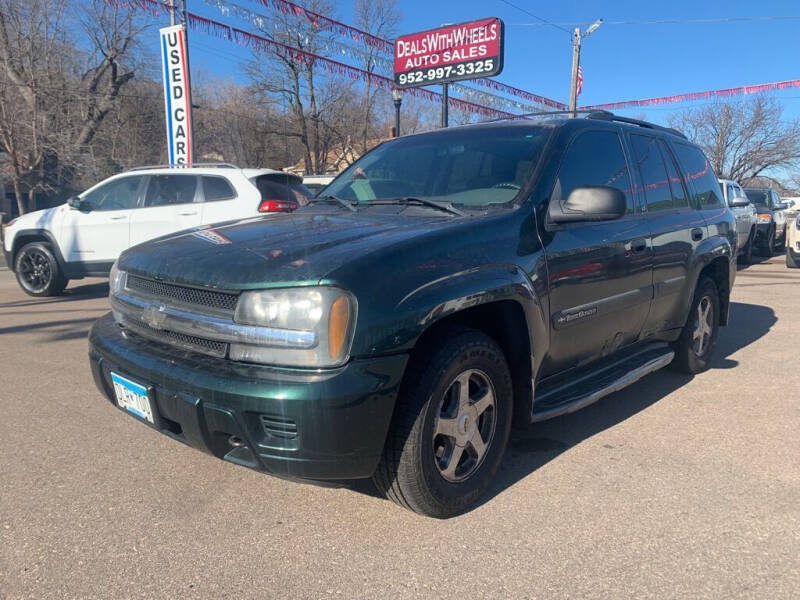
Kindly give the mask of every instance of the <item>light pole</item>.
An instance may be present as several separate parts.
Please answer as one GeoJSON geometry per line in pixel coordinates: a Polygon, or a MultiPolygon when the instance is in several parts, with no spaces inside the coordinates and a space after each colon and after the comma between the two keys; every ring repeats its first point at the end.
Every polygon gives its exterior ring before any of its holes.
{"type": "Polygon", "coordinates": [[[400,110],[402,102],[402,91],[398,88],[394,88],[392,91],[392,98],[395,109],[395,137],[400,137],[400,110]]]}
{"type": "Polygon", "coordinates": [[[573,53],[571,77],[571,86],[569,108],[572,117],[576,117],[577,101],[577,91],[578,69],[580,62],[580,57],[581,43],[582,39],[587,37],[599,28],[603,23],[603,19],[596,19],[582,34],[579,26],[575,28],[573,34],[573,53]]]}

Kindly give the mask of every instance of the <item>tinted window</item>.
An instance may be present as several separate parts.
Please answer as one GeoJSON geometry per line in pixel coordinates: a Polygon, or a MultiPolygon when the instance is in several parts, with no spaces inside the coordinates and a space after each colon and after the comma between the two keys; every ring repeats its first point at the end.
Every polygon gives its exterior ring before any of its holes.
{"type": "Polygon", "coordinates": [[[735,189],[733,185],[728,184],[727,188],[728,188],[727,196],[728,200],[728,202],[730,202],[736,197],[736,193],[735,189]]]}
{"type": "Polygon", "coordinates": [[[751,202],[751,203],[756,204],[762,206],[768,206],[768,195],[767,191],[759,190],[745,190],[746,195],[751,202]]]}
{"type": "Polygon", "coordinates": [[[358,160],[327,187],[324,193],[364,203],[376,200],[388,200],[406,197],[419,197],[466,206],[483,206],[506,203],[514,200],[536,161],[551,129],[546,127],[493,126],[489,127],[457,129],[401,138],[384,143],[358,160]]]}
{"type": "Polygon", "coordinates": [[[143,177],[141,176],[127,176],[129,177],[120,178],[102,185],[82,198],[90,202],[93,210],[105,211],[116,210],[123,210],[136,208],[139,199],[138,190],[143,177]]]}
{"type": "Polygon", "coordinates": [[[313,196],[312,192],[303,184],[297,183],[301,179],[294,177],[290,178],[284,177],[282,179],[283,183],[271,176],[260,176],[255,179],[255,183],[258,189],[261,194],[262,200],[283,200],[294,201],[301,205],[307,204],[308,199],[313,196]]]}
{"type": "Polygon", "coordinates": [[[553,193],[553,199],[565,200],[575,188],[583,186],[604,186],[615,187],[626,195],[629,214],[635,211],[628,168],[618,134],[613,131],[587,131],[578,135],[568,148],[562,163],[553,193]]]}
{"type": "Polygon", "coordinates": [[[673,204],[675,208],[687,208],[689,205],[687,192],[678,170],[674,157],[666,145],[663,140],[659,140],[659,148],[661,149],[669,177],[670,188],[673,200],[673,204]]]}
{"type": "Polygon", "coordinates": [[[194,201],[197,184],[197,177],[192,175],[153,175],[150,180],[146,196],[145,203],[145,207],[153,207],[184,204],[191,203],[194,201]]]}
{"type": "Polygon", "coordinates": [[[672,209],[673,201],[665,165],[657,145],[657,139],[649,136],[631,135],[632,148],[634,157],[634,162],[639,172],[648,212],[672,209]]]}
{"type": "Polygon", "coordinates": [[[723,205],[720,186],[708,160],[699,148],[680,143],[675,143],[674,148],[685,171],[687,181],[691,181],[691,185],[694,189],[694,196],[695,206],[699,208],[709,208],[723,205]]]}
{"type": "Polygon", "coordinates": [[[230,199],[234,198],[236,195],[229,182],[224,177],[202,176],[203,185],[204,199],[206,202],[230,199]]]}

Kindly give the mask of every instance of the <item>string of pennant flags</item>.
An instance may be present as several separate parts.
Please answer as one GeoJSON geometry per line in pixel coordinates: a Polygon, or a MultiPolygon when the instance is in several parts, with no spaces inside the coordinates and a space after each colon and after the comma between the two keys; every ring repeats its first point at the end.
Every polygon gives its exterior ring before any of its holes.
{"type": "MultiPolygon", "coordinates": [[[[393,74],[393,60],[384,54],[384,49],[375,49],[374,45],[369,46],[374,50],[367,49],[329,38],[315,40],[315,45],[325,52],[325,56],[341,56],[370,65],[368,71],[376,70],[387,77],[393,74]]],[[[452,92],[492,108],[515,110],[525,113],[540,110],[544,99],[537,101],[535,95],[531,95],[532,99],[538,105],[528,104],[512,99],[505,98],[453,82],[450,86],[452,92]]],[[[254,25],[257,29],[264,31],[271,27],[276,30],[282,29],[285,25],[236,3],[225,0],[205,0],[206,4],[215,7],[223,16],[231,16],[254,25]]],[[[282,0],[264,0],[283,7],[282,0]]],[[[298,28],[295,33],[303,34],[298,28]]]]}
{"type": "MultiPolygon", "coordinates": [[[[370,69],[363,69],[323,56],[283,44],[212,19],[188,13],[189,26],[214,36],[240,45],[289,57],[293,60],[314,62],[329,73],[344,75],[354,80],[369,81],[376,86],[386,89],[394,88],[394,79],[373,71],[377,69],[387,74],[393,71],[392,61],[336,40],[327,40],[323,47],[326,52],[355,60],[372,59],[370,69]]],[[[581,110],[615,110],[721,98],[795,88],[800,88],[800,79],[657,97],[583,106],[581,110]]],[[[265,7],[305,19],[316,28],[325,28],[356,43],[362,43],[383,54],[393,54],[392,42],[307,9],[287,0],[257,0],[265,7]]],[[[451,90],[469,99],[449,97],[450,106],[457,110],[489,117],[513,118],[518,115],[503,109],[509,108],[523,112],[535,112],[539,108],[459,84],[451,84],[451,90]]],[[[467,81],[496,91],[524,99],[537,105],[557,110],[567,110],[565,104],[486,78],[467,81]]],[[[227,0],[204,0],[208,4],[214,6],[224,15],[232,15],[265,31],[270,18],[227,0]]],[[[166,15],[171,8],[165,0],[106,0],[107,3],[142,9],[156,16],[166,15]]],[[[405,93],[431,102],[442,103],[442,94],[421,87],[404,89],[405,93]]]]}

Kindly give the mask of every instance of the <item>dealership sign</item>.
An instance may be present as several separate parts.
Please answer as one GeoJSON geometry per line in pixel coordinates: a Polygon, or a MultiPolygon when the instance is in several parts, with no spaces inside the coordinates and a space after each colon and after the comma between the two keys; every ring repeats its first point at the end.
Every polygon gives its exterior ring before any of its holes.
{"type": "Polygon", "coordinates": [[[399,88],[444,83],[453,81],[494,76],[502,72],[504,29],[502,20],[493,17],[402,36],[394,42],[394,81],[399,88]]]}
{"type": "Polygon", "coordinates": [[[177,25],[160,29],[160,39],[161,43],[167,131],[169,161],[170,165],[191,165],[192,155],[191,107],[185,31],[183,25],[177,25]]]}

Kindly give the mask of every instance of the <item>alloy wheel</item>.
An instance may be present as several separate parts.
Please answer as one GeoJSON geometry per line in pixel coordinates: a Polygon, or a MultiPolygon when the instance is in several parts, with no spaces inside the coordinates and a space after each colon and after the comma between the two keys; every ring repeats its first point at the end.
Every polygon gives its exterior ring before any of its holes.
{"type": "Polygon", "coordinates": [[[451,383],[442,397],[437,418],[434,424],[433,443],[434,457],[438,470],[443,478],[452,483],[462,482],[475,473],[480,466],[494,438],[497,420],[496,396],[493,384],[486,374],[476,368],[461,372],[451,383]]]}
{"type": "Polygon", "coordinates": [[[50,284],[52,277],[52,273],[48,257],[42,252],[36,249],[31,249],[26,251],[20,259],[18,266],[21,280],[30,291],[34,292],[38,292],[44,289],[50,284]]]}
{"type": "Polygon", "coordinates": [[[702,297],[697,306],[693,335],[693,350],[698,357],[702,357],[707,352],[713,332],[713,306],[712,299],[707,295],[702,297]]]}

